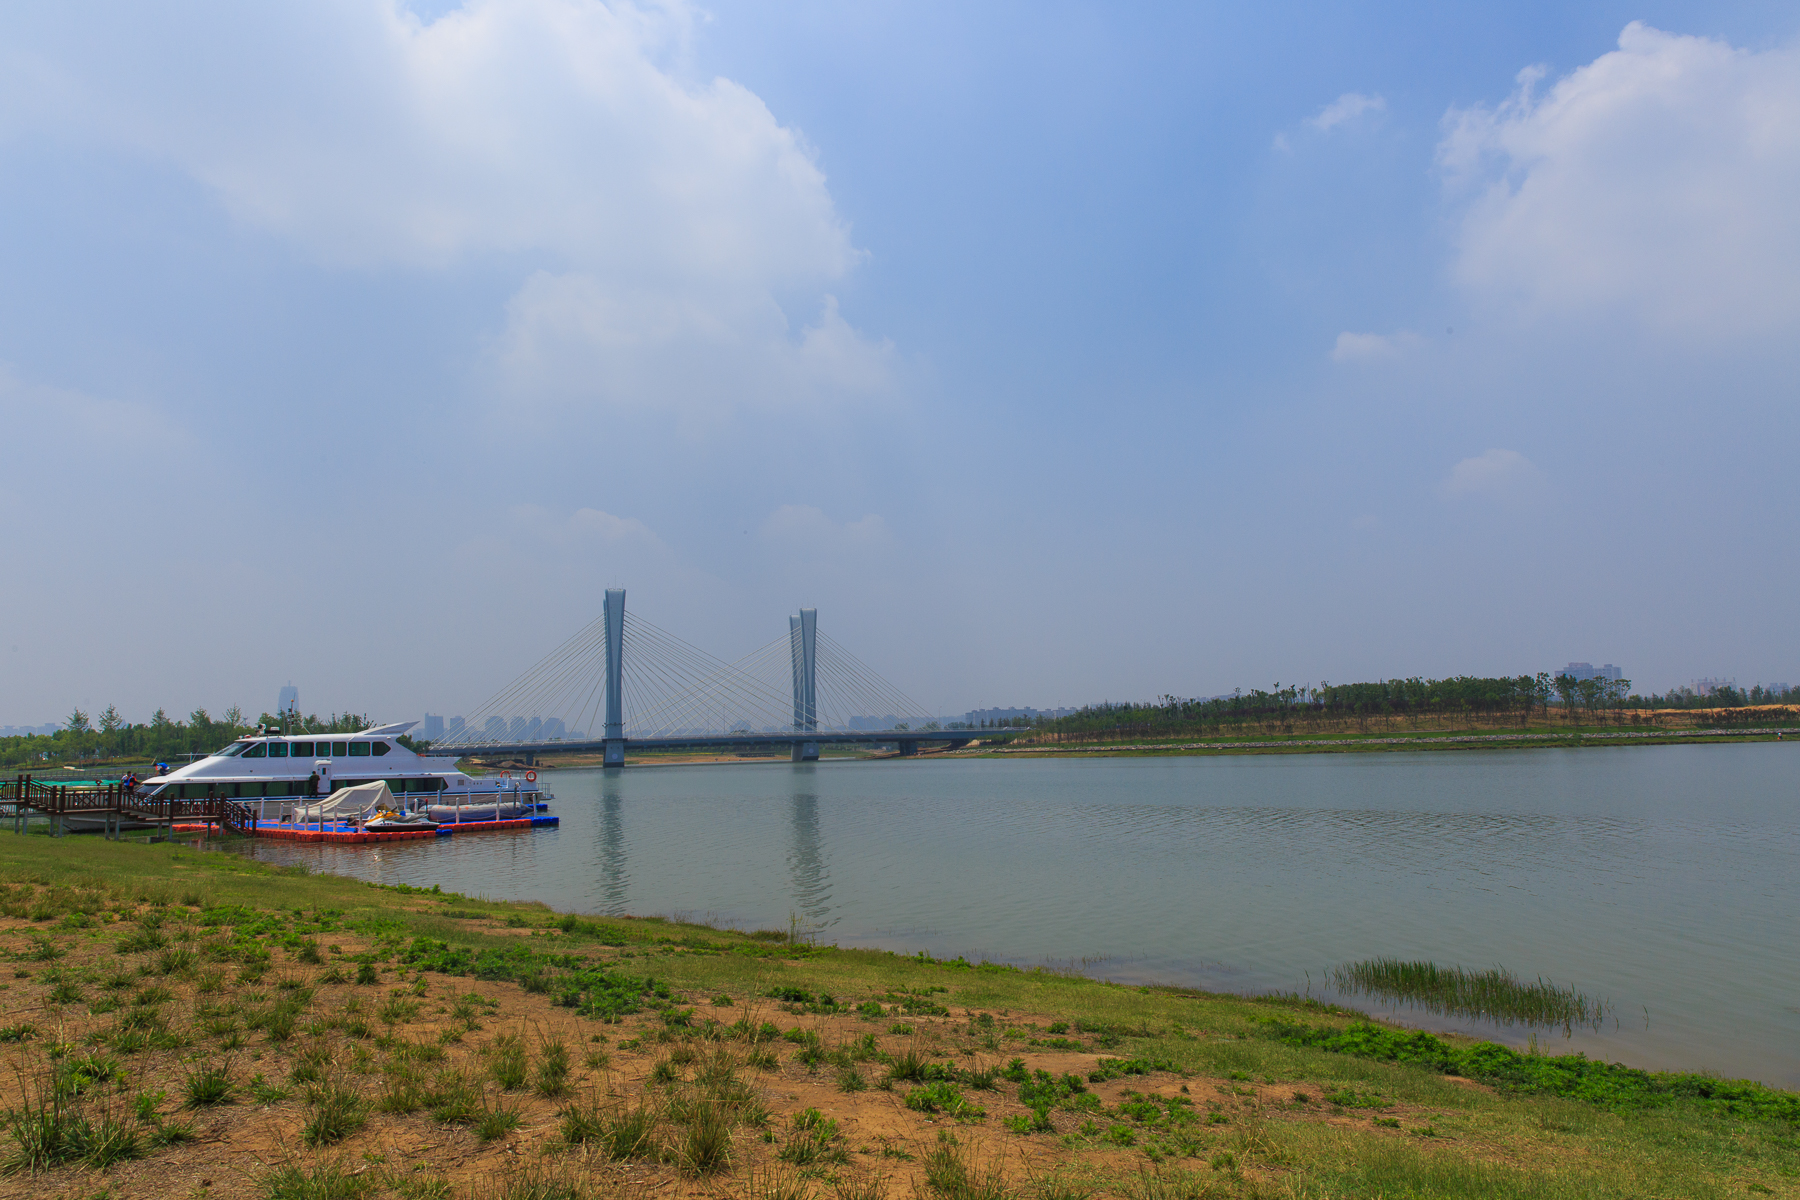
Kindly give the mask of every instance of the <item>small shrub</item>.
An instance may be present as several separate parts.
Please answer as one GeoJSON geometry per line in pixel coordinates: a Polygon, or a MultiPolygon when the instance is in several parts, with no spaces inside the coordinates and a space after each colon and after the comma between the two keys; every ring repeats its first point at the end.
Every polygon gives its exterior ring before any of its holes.
{"type": "Polygon", "coordinates": [[[459,1071],[445,1071],[440,1073],[429,1098],[429,1112],[434,1120],[448,1124],[471,1124],[483,1109],[480,1087],[459,1071]]]}
{"type": "Polygon", "coordinates": [[[386,1024],[393,1025],[412,1022],[416,1018],[420,1008],[420,1002],[393,995],[377,1008],[377,1017],[386,1024]]]}
{"type": "Polygon", "coordinates": [[[310,1146],[333,1146],[364,1126],[370,1120],[361,1096],[337,1083],[329,1083],[323,1087],[315,1088],[306,1102],[306,1122],[301,1127],[301,1140],[310,1146]]]}
{"type": "Polygon", "coordinates": [[[722,1106],[711,1102],[702,1102],[690,1114],[686,1129],[678,1144],[678,1159],[681,1169],[689,1175],[702,1176],[714,1174],[729,1167],[731,1156],[731,1119],[722,1106]]]}
{"type": "Polygon", "coordinates": [[[183,1085],[186,1106],[191,1108],[208,1107],[231,1103],[237,1088],[230,1076],[228,1064],[201,1068],[186,1075],[183,1085]]]}
{"type": "Polygon", "coordinates": [[[940,1081],[926,1084],[909,1092],[904,1099],[905,1106],[915,1111],[930,1113],[942,1112],[958,1120],[978,1121],[985,1117],[985,1110],[968,1103],[955,1084],[940,1081]]]}
{"type": "Polygon", "coordinates": [[[478,1186],[470,1194],[472,1200],[587,1200],[593,1194],[578,1176],[565,1170],[553,1169],[541,1163],[534,1163],[478,1186]]]}
{"type": "Polygon", "coordinates": [[[852,1063],[839,1068],[836,1081],[839,1092],[854,1093],[867,1089],[868,1083],[861,1070],[852,1063]]]}
{"type": "Polygon", "coordinates": [[[553,1038],[541,1043],[536,1071],[535,1089],[539,1095],[552,1098],[563,1095],[567,1090],[567,1080],[570,1069],[570,1055],[566,1044],[561,1038],[553,1038]]]}
{"type": "Polygon", "coordinates": [[[247,1089],[253,1100],[260,1104],[271,1104],[286,1099],[289,1094],[289,1089],[273,1085],[267,1082],[263,1074],[257,1073],[253,1077],[247,1089]]]}
{"type": "Polygon", "coordinates": [[[147,1143],[154,1148],[158,1148],[198,1141],[197,1127],[193,1121],[159,1120],[153,1125],[146,1138],[147,1143]]]}
{"type": "Polygon", "coordinates": [[[117,943],[116,952],[122,955],[147,952],[162,949],[168,946],[168,938],[155,928],[147,927],[140,927],[129,933],[117,943]]]}
{"type": "Polygon", "coordinates": [[[105,1170],[120,1162],[141,1157],[144,1151],[141,1136],[134,1122],[111,1113],[96,1117],[81,1117],[71,1121],[65,1133],[62,1154],[66,1160],[75,1161],[99,1170],[105,1170]]]}
{"type": "Polygon", "coordinates": [[[479,1141],[484,1144],[504,1136],[518,1126],[521,1121],[519,1110],[515,1107],[509,1108],[500,1103],[492,1107],[484,1107],[473,1122],[473,1128],[479,1141]]]}
{"type": "Polygon", "coordinates": [[[78,1003],[84,999],[84,993],[80,986],[72,980],[65,979],[55,984],[44,997],[48,1003],[57,1005],[78,1003]]]}
{"type": "Polygon", "coordinates": [[[309,1168],[296,1163],[288,1163],[265,1174],[259,1179],[265,1200],[358,1200],[376,1189],[380,1181],[372,1175],[347,1170],[341,1160],[314,1162],[309,1168]]]}
{"type": "Polygon", "coordinates": [[[521,1038],[517,1034],[497,1037],[492,1044],[493,1058],[489,1071],[496,1084],[504,1090],[518,1090],[525,1085],[528,1072],[527,1053],[521,1038]]]}
{"type": "Polygon", "coordinates": [[[998,1162],[982,1165],[973,1154],[946,1131],[940,1132],[938,1142],[923,1164],[926,1186],[943,1200],[1007,1200],[1008,1196],[998,1162]]]}

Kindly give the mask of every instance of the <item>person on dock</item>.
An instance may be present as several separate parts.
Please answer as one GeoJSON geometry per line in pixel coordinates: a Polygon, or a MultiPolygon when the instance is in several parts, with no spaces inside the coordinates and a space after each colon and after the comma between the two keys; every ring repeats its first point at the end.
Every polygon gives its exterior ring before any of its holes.
{"type": "Polygon", "coordinates": [[[318,793],[319,775],[315,769],[309,776],[307,784],[307,796],[317,798],[318,793]]]}

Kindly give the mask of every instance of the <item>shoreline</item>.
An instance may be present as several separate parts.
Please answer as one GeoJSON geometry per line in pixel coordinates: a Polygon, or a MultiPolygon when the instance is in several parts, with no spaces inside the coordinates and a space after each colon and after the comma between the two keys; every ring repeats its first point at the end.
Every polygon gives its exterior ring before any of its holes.
{"type": "Polygon", "coordinates": [[[59,1079],[69,1096],[48,1119],[68,1125],[68,1141],[33,1139],[37,1124],[10,1124],[0,1139],[16,1173],[0,1176],[0,1196],[203,1194],[222,1200],[307,1196],[511,1200],[657,1194],[667,1200],[813,1198],[974,1200],[972,1177],[987,1200],[1155,1200],[1284,1196],[1715,1196],[1723,1189],[1800,1196],[1788,1163],[1800,1094],[1694,1074],[1650,1074],[1568,1056],[1522,1054],[1462,1036],[1415,1033],[1318,1000],[1109,983],[1055,971],[810,944],[783,930],[737,932],[661,918],[589,917],[413,886],[383,885],[169,845],[0,837],[0,944],[19,967],[0,995],[0,1022],[15,1078],[0,1078],[5,1105],[33,1105],[59,1079]]]}
{"type": "MultiPolygon", "coordinates": [[[[1800,744],[1800,728],[1760,727],[1744,729],[1716,728],[1706,729],[1522,731],[1486,733],[1424,732],[1386,736],[1351,734],[1335,737],[1288,737],[1207,741],[1183,740],[1023,745],[976,745],[950,749],[921,748],[916,755],[893,753],[823,756],[818,762],[924,761],[947,758],[1169,756],[1207,757],[1283,753],[1311,754],[1484,749],[1535,749],[1784,742],[1790,732],[1800,744]]],[[[627,751],[625,767],[744,765],[793,766],[791,760],[777,755],[729,756],[715,754],[634,756],[627,751]]],[[[602,768],[597,755],[562,758],[551,753],[536,757],[535,769],[578,770],[602,768]]],[[[487,766],[470,762],[475,771],[522,769],[524,764],[487,766]]]]}

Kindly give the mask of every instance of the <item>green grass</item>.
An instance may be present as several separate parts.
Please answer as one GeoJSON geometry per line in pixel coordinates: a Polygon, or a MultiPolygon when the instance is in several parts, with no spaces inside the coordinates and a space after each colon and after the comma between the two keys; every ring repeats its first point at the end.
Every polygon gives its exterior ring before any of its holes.
{"type": "Polygon", "coordinates": [[[1333,970],[1330,977],[1335,989],[1413,1006],[1438,1014],[1488,1020],[1505,1025],[1520,1024],[1569,1030],[1576,1026],[1602,1027],[1610,1006],[1579,991],[1540,979],[1527,983],[1500,967],[1475,972],[1458,967],[1441,967],[1431,962],[1378,958],[1342,965],[1333,970]]]}
{"type": "MultiPolygon", "coordinates": [[[[57,1048],[57,1066],[115,1056],[130,1079],[55,1087],[46,1052],[61,1037],[55,1015],[11,1014],[37,1023],[6,1050],[45,1062],[0,1135],[0,1156],[11,1171],[52,1169],[78,1152],[113,1161],[132,1133],[146,1153],[169,1123],[160,1110],[192,1102],[191,1084],[151,1075],[157,1056],[129,1057],[118,1040],[193,1037],[187,1070],[275,1102],[281,1088],[237,1084],[215,1061],[221,1039],[292,1018],[288,1045],[246,1044],[269,1078],[286,1084],[288,1063],[321,1076],[291,1085],[299,1093],[354,1067],[353,1053],[386,1054],[344,1085],[377,1110],[479,1128],[487,1108],[478,1082],[496,1063],[459,1050],[454,1070],[428,1056],[443,1046],[370,1035],[366,1023],[387,997],[365,991],[360,1005],[322,1011],[302,987],[282,987],[311,936],[296,914],[333,910],[343,926],[378,930],[377,953],[322,954],[331,967],[410,985],[420,975],[447,1008],[463,974],[513,981],[539,971],[570,1030],[569,1046],[603,1035],[622,1057],[655,1046],[670,1076],[649,1098],[559,1100],[562,1141],[603,1157],[682,1165],[698,1176],[732,1144],[716,1133],[765,1120],[755,1090],[735,1073],[772,1047],[819,1051],[833,1072],[881,1060],[849,1030],[871,1028],[885,1037],[897,1098],[933,1089],[943,1124],[949,1090],[982,1103],[1021,1131],[995,1143],[1030,1153],[1065,1134],[1076,1157],[1092,1148],[1120,1165],[1010,1183],[958,1143],[861,1146],[828,1139],[820,1157],[746,1182],[742,1162],[709,1189],[766,1200],[787,1189],[826,1200],[885,1157],[913,1156],[923,1196],[946,1200],[1081,1200],[1086,1194],[1169,1200],[1200,1196],[1629,1197],[1800,1196],[1800,1095],[1696,1074],[1652,1072],[1394,1028],[1300,998],[1241,998],[1170,988],[1125,987],[1039,970],[769,941],[681,922],[561,917],[540,905],[499,903],[283,871],[232,856],[95,840],[0,837],[0,900],[41,912],[49,944],[14,935],[15,976],[47,976],[7,995],[36,997],[67,979],[122,1001],[99,1041],[57,1048]],[[908,997],[951,1011],[909,1018],[910,1045],[852,1015],[823,1017],[840,1030],[785,1046],[777,990],[890,1011],[908,997]],[[1105,1059],[1077,1076],[980,1065],[1021,1054],[1053,1024],[1105,1059]],[[207,972],[242,973],[261,979],[234,985],[219,977],[199,1000],[130,1005],[133,990],[173,986],[189,997],[207,972]],[[58,976],[60,947],[136,945],[83,975],[58,976]],[[193,981],[154,975],[162,951],[187,948],[196,956],[193,981]],[[245,911],[215,926],[170,906],[189,891],[206,896],[206,912],[245,911]],[[128,1097],[149,1086],[169,1090],[150,1122],[130,1116],[128,1097]],[[529,937],[491,933],[451,909],[519,926],[529,937]],[[312,1062],[302,1051],[330,1030],[335,1057],[312,1062]],[[56,922],[85,908],[98,925],[64,928],[56,922]],[[1192,1120],[1166,1099],[1191,1086],[1192,1120]],[[614,1001],[640,1008],[626,1031],[614,1001]],[[718,994],[740,998],[731,1009],[708,1004],[718,994]],[[143,896],[113,916],[117,895],[143,896]],[[600,954],[630,956],[599,969],[600,954]]],[[[306,1197],[404,1191],[381,1170],[334,1175],[331,1161],[300,1159],[262,1179],[264,1195],[306,1197]]],[[[516,1090],[535,1089],[546,1040],[521,1040],[516,1090]]],[[[543,1177],[487,1180],[487,1194],[560,1186],[552,1158],[543,1177]]],[[[783,1119],[761,1163],[802,1134],[783,1119]]],[[[374,1122],[343,1144],[351,1157],[383,1127],[374,1122]]],[[[750,1075],[775,1101],[782,1076],[750,1075]]]]}

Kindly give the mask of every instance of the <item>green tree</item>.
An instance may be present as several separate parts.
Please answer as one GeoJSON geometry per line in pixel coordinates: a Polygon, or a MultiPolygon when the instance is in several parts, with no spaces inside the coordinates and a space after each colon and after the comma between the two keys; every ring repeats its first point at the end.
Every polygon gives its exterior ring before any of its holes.
{"type": "Polygon", "coordinates": [[[75,707],[65,722],[65,729],[72,734],[84,734],[91,731],[88,715],[78,707],[75,707]]]}
{"type": "Polygon", "coordinates": [[[1574,720],[1577,696],[1579,691],[1579,681],[1564,673],[1560,673],[1553,679],[1553,686],[1562,703],[1565,720],[1574,720]]]}

